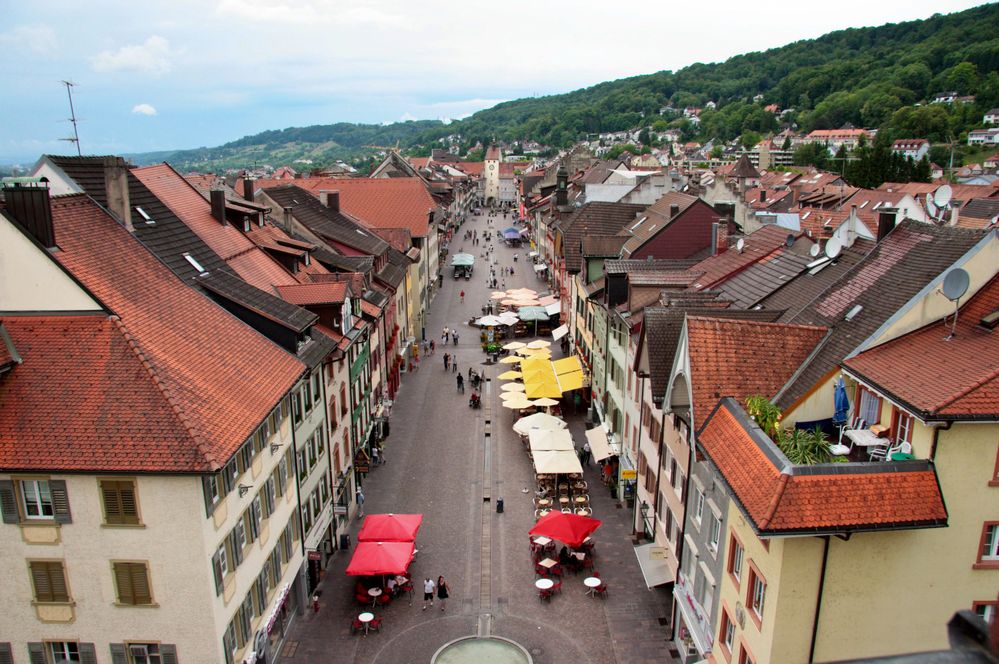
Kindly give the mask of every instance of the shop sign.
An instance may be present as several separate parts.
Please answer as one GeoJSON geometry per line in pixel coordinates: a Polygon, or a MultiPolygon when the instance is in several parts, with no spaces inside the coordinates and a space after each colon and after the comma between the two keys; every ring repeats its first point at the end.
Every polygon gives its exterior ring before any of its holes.
{"type": "Polygon", "coordinates": [[[633,480],[637,479],[637,470],[622,469],[620,472],[620,479],[625,480],[633,480]]]}
{"type": "Polygon", "coordinates": [[[334,515],[346,515],[348,511],[346,505],[334,505],[333,510],[334,515]]]}
{"type": "Polygon", "coordinates": [[[320,561],[322,556],[321,557],[321,552],[317,551],[308,551],[308,560],[313,561],[320,561]]]}

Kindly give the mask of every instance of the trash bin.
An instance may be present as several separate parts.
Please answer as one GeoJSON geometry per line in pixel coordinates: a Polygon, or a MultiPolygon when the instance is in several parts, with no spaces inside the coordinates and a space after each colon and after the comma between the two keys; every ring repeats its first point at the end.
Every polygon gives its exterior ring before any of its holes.
{"type": "Polygon", "coordinates": [[[341,533],[339,543],[339,549],[344,550],[349,549],[351,545],[351,542],[349,533],[341,533]]]}
{"type": "Polygon", "coordinates": [[[496,502],[496,512],[499,513],[503,513],[504,511],[504,499],[502,498],[498,498],[496,502]]]}

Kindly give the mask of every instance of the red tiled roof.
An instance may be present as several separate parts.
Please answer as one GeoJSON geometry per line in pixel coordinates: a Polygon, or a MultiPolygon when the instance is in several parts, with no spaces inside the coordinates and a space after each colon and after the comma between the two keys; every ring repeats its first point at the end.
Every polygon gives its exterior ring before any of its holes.
{"type": "Polygon", "coordinates": [[[301,375],[305,365],[182,282],[88,197],[76,195],[52,199],[52,214],[61,249],[53,256],[122,319],[121,326],[69,321],[61,327],[51,316],[37,322],[8,319],[4,322],[18,327],[17,347],[27,360],[1,381],[0,436],[17,444],[0,444],[1,465],[35,468],[111,471],[204,472],[219,469],[249,437],[301,375]],[[24,399],[4,398],[7,389],[24,390],[24,399]],[[21,384],[10,381],[19,373],[32,379],[21,384]]]}
{"type": "MultiPolygon", "coordinates": [[[[260,248],[273,248],[274,250],[287,252],[302,251],[315,248],[313,244],[296,240],[292,238],[282,229],[268,222],[262,227],[255,224],[251,226],[250,232],[245,235],[260,248]]],[[[312,281],[312,275],[323,274],[328,274],[329,270],[317,260],[310,260],[308,266],[302,261],[298,261],[298,271],[294,276],[299,283],[307,283],[312,281]]]]}
{"type": "MultiPolygon", "coordinates": [[[[429,212],[437,207],[422,180],[418,178],[399,177],[374,179],[362,178],[304,178],[295,180],[295,185],[317,196],[320,191],[340,191],[340,209],[370,228],[407,228],[414,237],[426,237],[430,229],[429,212]]],[[[279,183],[259,179],[255,184],[256,188],[267,188],[279,183]]]]}
{"type": "Polygon", "coordinates": [[[407,157],[407,159],[412,166],[417,169],[425,168],[429,162],[430,158],[428,157],[407,157]]]}
{"type": "Polygon", "coordinates": [[[278,263],[261,250],[238,229],[230,224],[222,224],[212,216],[209,202],[189,183],[167,164],[132,169],[132,173],[164,204],[248,283],[266,292],[273,292],[272,286],[297,283],[296,279],[278,263]]]}
{"type": "Polygon", "coordinates": [[[999,275],[982,288],[960,309],[955,337],[948,340],[951,325],[942,321],[935,322],[919,330],[861,353],[845,362],[844,366],[905,406],[923,419],[968,419],[978,416],[999,416],[999,335],[978,325],[982,317],[999,310],[999,275]]]}
{"type": "Polygon", "coordinates": [[[764,258],[782,247],[789,233],[787,229],[773,225],[767,225],[744,238],[744,248],[742,253],[733,248],[716,255],[707,258],[689,269],[692,273],[701,273],[699,280],[691,288],[695,290],[702,290],[712,288],[722,281],[740,272],[750,265],[764,258]]]}
{"type": "Polygon", "coordinates": [[[485,160],[498,160],[500,157],[500,151],[498,147],[494,145],[490,145],[485,154],[485,160]]]}
{"type": "Polygon", "coordinates": [[[381,313],[381,308],[374,304],[363,299],[361,301],[361,311],[366,314],[374,318],[378,318],[381,313]]]}
{"type": "Polygon", "coordinates": [[[689,378],[696,428],[700,427],[720,397],[733,397],[741,402],[753,395],[772,397],[783,387],[826,334],[826,328],[813,326],[780,324],[755,321],[689,316],[686,322],[690,368],[691,374],[689,378]]]}
{"type": "Polygon", "coordinates": [[[299,284],[288,286],[281,286],[277,287],[278,292],[283,299],[289,302],[300,306],[325,304],[337,302],[342,303],[347,296],[348,288],[347,282],[322,282],[320,283],[299,284]]]}
{"type": "Polygon", "coordinates": [[[452,165],[470,176],[481,176],[484,169],[484,162],[473,162],[463,161],[452,165]]]}
{"type": "Polygon", "coordinates": [[[934,470],[928,462],[903,462],[896,464],[850,464],[857,467],[847,469],[843,463],[794,467],[734,400],[724,399],[698,435],[698,444],[716,466],[730,488],[740,508],[760,535],[793,534],[946,526],[947,513],[934,470]]]}

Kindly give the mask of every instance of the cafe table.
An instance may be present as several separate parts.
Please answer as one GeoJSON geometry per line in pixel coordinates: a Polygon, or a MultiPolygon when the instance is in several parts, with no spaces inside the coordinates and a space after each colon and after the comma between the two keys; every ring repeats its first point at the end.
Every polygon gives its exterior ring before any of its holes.
{"type": "Polygon", "coordinates": [[[548,590],[552,589],[554,585],[554,580],[547,578],[543,578],[535,581],[535,585],[537,589],[542,590],[548,590]]]}
{"type": "Polygon", "coordinates": [[[882,446],[888,444],[888,439],[879,437],[875,433],[868,429],[850,429],[843,432],[856,445],[864,447],[882,446]]]}
{"type": "Polygon", "coordinates": [[[587,589],[586,594],[593,596],[595,596],[595,592],[598,587],[602,584],[602,579],[595,577],[587,577],[583,582],[587,589]]]}
{"type": "Polygon", "coordinates": [[[380,587],[375,587],[368,590],[368,595],[372,597],[372,608],[376,605],[378,598],[384,593],[380,587]]]}
{"type": "Polygon", "coordinates": [[[557,561],[550,558],[546,558],[538,563],[538,564],[545,568],[549,570],[559,563],[557,561]]]}
{"type": "Polygon", "coordinates": [[[366,612],[359,614],[358,619],[364,626],[364,632],[365,636],[368,634],[371,621],[374,619],[374,614],[370,612],[366,612]]]}
{"type": "Polygon", "coordinates": [[[536,536],[532,541],[539,546],[544,547],[551,543],[553,541],[549,538],[544,536],[536,536]]]}

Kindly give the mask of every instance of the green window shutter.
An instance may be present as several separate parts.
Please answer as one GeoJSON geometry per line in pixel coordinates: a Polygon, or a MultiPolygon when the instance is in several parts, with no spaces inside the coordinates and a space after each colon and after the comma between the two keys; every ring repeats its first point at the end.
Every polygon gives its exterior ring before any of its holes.
{"type": "Polygon", "coordinates": [[[27,645],[29,660],[30,664],[47,664],[44,648],[44,644],[40,642],[29,642],[27,645]]]}
{"type": "Polygon", "coordinates": [[[162,664],[176,664],[178,663],[176,646],[172,644],[160,644],[160,651],[162,664]]]}
{"type": "Polygon", "coordinates": [[[126,648],[124,644],[111,643],[110,648],[111,656],[112,660],[112,664],[129,664],[126,648]]]}
{"type": "Polygon", "coordinates": [[[11,645],[8,641],[4,643],[0,643],[0,664],[13,664],[13,658],[11,645]]]}
{"type": "Polygon", "coordinates": [[[96,650],[94,643],[79,643],[78,645],[80,660],[80,664],[97,664],[96,650]]]}
{"type": "Polygon", "coordinates": [[[212,518],[214,505],[212,493],[210,486],[210,481],[208,477],[202,477],[203,491],[203,495],[205,504],[206,514],[208,518],[212,518]]]}
{"type": "Polygon", "coordinates": [[[230,547],[232,555],[232,558],[235,562],[234,567],[237,567],[242,561],[242,549],[239,541],[234,530],[230,535],[230,547]]]}
{"type": "Polygon", "coordinates": [[[219,552],[217,550],[212,558],[212,565],[215,584],[215,590],[217,596],[221,594],[223,587],[223,579],[221,571],[221,564],[219,552]]]}
{"type": "Polygon", "coordinates": [[[18,523],[20,520],[20,515],[18,510],[14,485],[12,480],[0,480],[0,511],[2,511],[2,517],[3,523],[18,523]]]}
{"type": "Polygon", "coordinates": [[[72,523],[72,520],[65,480],[49,480],[49,486],[53,505],[54,515],[54,520],[59,523],[72,523]]]}

